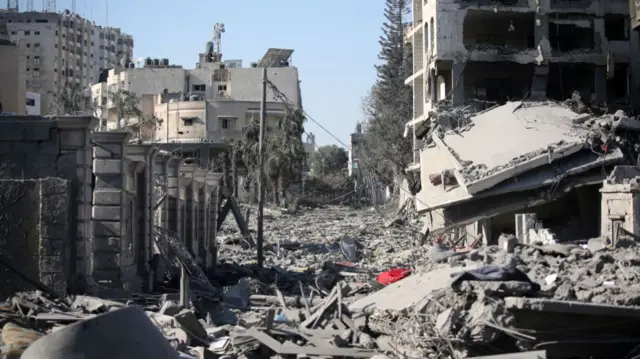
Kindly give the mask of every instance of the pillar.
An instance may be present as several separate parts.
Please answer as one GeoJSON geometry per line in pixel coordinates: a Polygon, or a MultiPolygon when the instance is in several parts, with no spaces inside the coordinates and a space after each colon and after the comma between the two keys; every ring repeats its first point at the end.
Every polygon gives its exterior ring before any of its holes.
{"type": "Polygon", "coordinates": [[[182,165],[181,172],[181,176],[185,182],[184,190],[181,186],[181,191],[184,191],[180,198],[185,202],[185,217],[182,235],[183,241],[195,258],[197,258],[197,249],[196,224],[197,202],[196,198],[197,194],[194,178],[194,173],[197,168],[197,164],[193,163],[186,163],[182,165]]]}
{"type": "Polygon", "coordinates": [[[167,176],[167,193],[165,213],[166,221],[166,228],[169,230],[174,232],[177,236],[181,236],[181,227],[182,217],[180,195],[181,179],[180,175],[181,159],[177,157],[170,157],[167,163],[167,168],[166,172],[167,176]]]}
{"type": "Polygon", "coordinates": [[[208,238],[207,249],[209,258],[207,261],[207,268],[215,270],[217,263],[217,219],[219,203],[219,195],[218,197],[220,174],[216,173],[209,173],[207,177],[207,194],[209,195],[208,206],[208,238]]]}
{"type": "Polygon", "coordinates": [[[602,237],[608,238],[614,247],[617,243],[620,236],[624,236],[626,231],[633,236],[640,236],[640,186],[636,183],[635,179],[640,177],[640,170],[633,166],[616,166],[611,173],[608,178],[604,180],[602,188],[600,189],[601,197],[601,221],[600,228],[602,237]]]}
{"type": "Polygon", "coordinates": [[[206,179],[207,171],[203,169],[197,169],[194,176],[197,184],[197,196],[198,202],[197,206],[196,227],[197,245],[198,261],[202,266],[206,266],[207,255],[206,244],[206,210],[207,212],[206,203],[206,179]]]}
{"type": "Polygon", "coordinates": [[[168,229],[168,222],[167,209],[168,205],[167,184],[168,162],[170,158],[170,153],[163,151],[158,151],[154,156],[153,174],[151,179],[153,195],[152,207],[153,211],[153,226],[159,226],[165,229],[168,229]]]}
{"type": "Polygon", "coordinates": [[[465,100],[465,90],[464,71],[465,63],[459,62],[454,62],[452,66],[451,74],[451,78],[452,90],[451,89],[452,103],[454,105],[458,105],[462,104],[465,100]]]}
{"type": "Polygon", "coordinates": [[[154,208],[157,200],[157,194],[154,188],[154,175],[157,167],[156,160],[158,149],[152,146],[146,154],[145,164],[145,190],[146,194],[145,198],[144,219],[144,230],[145,234],[144,243],[144,262],[143,264],[146,271],[145,282],[145,288],[147,292],[151,292],[153,289],[153,274],[150,268],[150,263],[154,250],[154,234],[153,234],[155,222],[154,208]]]}
{"type": "Polygon", "coordinates": [[[92,217],[94,228],[94,235],[92,243],[91,272],[93,279],[101,285],[113,288],[122,288],[121,267],[121,255],[125,231],[123,213],[123,206],[126,200],[124,157],[124,144],[131,135],[127,132],[113,132],[95,132],[92,137],[95,143],[93,151],[93,169],[95,177],[95,189],[93,195],[93,204],[92,217]]]}
{"type": "Polygon", "coordinates": [[[59,147],[61,151],[75,150],[75,168],[71,168],[68,178],[74,183],[76,203],[76,207],[69,211],[75,215],[70,224],[70,231],[71,235],[68,253],[71,259],[67,261],[65,270],[75,279],[68,282],[71,284],[70,291],[82,290],[75,286],[76,279],[85,282],[83,278],[90,274],[91,240],[93,236],[92,213],[92,200],[93,192],[92,188],[93,174],[93,147],[91,143],[92,138],[90,131],[97,125],[97,120],[92,117],[83,117],[75,116],[71,117],[56,117],[60,140],[59,147]]]}

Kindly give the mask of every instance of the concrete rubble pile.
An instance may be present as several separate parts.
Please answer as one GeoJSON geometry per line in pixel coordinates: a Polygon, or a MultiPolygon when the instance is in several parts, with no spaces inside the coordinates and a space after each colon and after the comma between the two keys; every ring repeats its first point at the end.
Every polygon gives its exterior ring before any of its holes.
{"type": "Polygon", "coordinates": [[[17,294],[0,307],[2,318],[2,354],[25,359],[67,358],[80,351],[92,358],[254,358],[285,357],[458,358],[510,353],[531,353],[531,357],[584,358],[604,351],[612,358],[621,358],[635,350],[633,338],[640,315],[640,273],[635,269],[640,263],[640,246],[630,238],[620,238],[614,246],[605,237],[564,244],[521,243],[512,235],[500,235],[499,244],[475,249],[449,250],[435,240],[431,246],[415,235],[418,224],[409,217],[386,220],[377,210],[356,210],[340,207],[327,207],[289,215],[276,210],[267,210],[266,260],[269,265],[260,270],[253,263],[255,252],[243,248],[240,236],[224,225],[220,234],[222,263],[209,278],[220,293],[218,297],[194,289],[186,299],[175,293],[156,295],[131,295],[122,299],[109,299],[86,296],[56,297],[41,291],[17,294]],[[401,269],[403,274],[385,283],[381,275],[401,269]]]}
{"type": "Polygon", "coordinates": [[[608,358],[621,358],[634,351],[635,344],[626,343],[638,330],[629,326],[631,322],[636,323],[640,314],[640,272],[636,269],[640,261],[640,245],[634,243],[625,248],[606,248],[606,240],[595,238],[584,244],[522,245],[507,251],[497,246],[489,246],[450,258],[448,263],[424,273],[418,273],[351,305],[352,309],[362,308],[369,313],[368,326],[376,338],[377,345],[398,357],[429,358],[457,358],[545,350],[548,357],[596,358],[603,354],[608,358]],[[616,343],[614,350],[611,343],[616,343]]]}

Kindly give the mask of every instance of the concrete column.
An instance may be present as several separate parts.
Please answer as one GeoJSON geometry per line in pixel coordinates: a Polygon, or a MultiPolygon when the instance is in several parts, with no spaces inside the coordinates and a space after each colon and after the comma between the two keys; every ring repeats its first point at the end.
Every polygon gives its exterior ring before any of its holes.
{"type": "Polygon", "coordinates": [[[607,85],[607,71],[605,66],[596,66],[594,73],[595,100],[596,104],[601,105],[605,103],[607,98],[607,93],[606,89],[607,85]]]}
{"type": "Polygon", "coordinates": [[[206,224],[206,213],[207,209],[206,204],[206,181],[207,171],[203,169],[198,169],[195,173],[195,178],[197,185],[197,190],[198,208],[196,220],[196,231],[198,247],[198,262],[202,264],[202,266],[206,266],[207,255],[206,224]]]}
{"type": "Polygon", "coordinates": [[[194,182],[194,175],[197,168],[197,163],[184,163],[181,169],[181,176],[185,181],[184,195],[185,207],[185,218],[182,238],[185,244],[196,259],[198,255],[198,250],[196,230],[196,218],[198,201],[197,200],[197,188],[194,182]]]}
{"type": "Polygon", "coordinates": [[[210,173],[207,177],[207,192],[209,195],[209,199],[208,203],[209,207],[208,214],[208,242],[207,249],[210,256],[210,263],[207,259],[207,268],[215,270],[215,267],[217,263],[217,219],[219,203],[219,195],[218,197],[220,174],[216,173],[210,173]]]}
{"type": "Polygon", "coordinates": [[[93,151],[94,158],[93,163],[93,169],[95,177],[95,190],[93,194],[93,207],[92,216],[94,227],[94,235],[92,243],[91,274],[94,280],[102,285],[113,288],[122,288],[121,268],[122,240],[126,230],[123,215],[123,207],[126,202],[124,150],[124,144],[131,135],[127,132],[95,132],[92,137],[95,143],[93,151]]]}
{"type": "Polygon", "coordinates": [[[465,88],[464,75],[465,65],[464,63],[454,62],[452,66],[451,77],[451,83],[452,89],[451,93],[452,97],[452,105],[459,105],[463,103],[465,99],[465,88]]]}
{"type": "Polygon", "coordinates": [[[168,221],[167,210],[168,206],[167,183],[167,176],[168,162],[170,158],[170,153],[163,151],[158,151],[154,157],[153,174],[151,179],[154,196],[153,203],[152,201],[153,215],[152,219],[154,226],[159,226],[166,229],[168,228],[168,221]]]}
{"type": "Polygon", "coordinates": [[[153,274],[150,267],[150,262],[153,254],[154,242],[153,232],[154,228],[154,207],[157,200],[157,194],[154,188],[154,175],[156,166],[156,160],[158,149],[152,146],[147,153],[145,164],[145,190],[146,194],[145,199],[145,211],[144,216],[145,230],[144,228],[145,235],[144,246],[145,244],[144,255],[144,263],[143,263],[146,274],[145,279],[145,288],[147,292],[153,291],[153,274]]]}
{"type": "Polygon", "coordinates": [[[180,197],[181,175],[180,177],[181,158],[175,157],[171,157],[167,162],[167,195],[165,213],[167,229],[174,232],[177,236],[181,236],[181,224],[183,216],[181,212],[180,197]]]}
{"type": "Polygon", "coordinates": [[[75,150],[75,168],[71,168],[71,173],[65,177],[75,182],[75,192],[76,205],[70,211],[72,218],[70,225],[70,232],[72,236],[69,240],[69,259],[66,264],[66,270],[72,275],[71,290],[78,289],[74,287],[76,280],[84,282],[83,278],[90,274],[91,240],[93,236],[92,213],[93,149],[90,131],[97,125],[97,120],[92,117],[57,117],[57,126],[59,130],[59,147],[61,151],[75,150]]]}
{"type": "Polygon", "coordinates": [[[153,179],[152,177],[154,161],[152,160],[157,150],[150,145],[146,145],[137,144],[125,146],[125,156],[131,161],[132,171],[131,175],[132,179],[131,188],[128,189],[130,193],[135,193],[135,205],[131,214],[131,219],[134,230],[133,233],[134,264],[136,265],[136,274],[144,280],[143,288],[149,288],[150,271],[149,262],[151,258],[152,240],[151,236],[152,220],[151,210],[153,201],[154,194],[152,185],[153,179]]]}

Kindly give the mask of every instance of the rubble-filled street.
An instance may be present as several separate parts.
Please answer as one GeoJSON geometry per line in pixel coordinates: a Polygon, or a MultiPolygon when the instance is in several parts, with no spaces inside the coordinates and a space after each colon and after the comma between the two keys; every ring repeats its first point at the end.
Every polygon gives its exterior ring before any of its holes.
{"type": "Polygon", "coordinates": [[[3,353],[29,359],[59,353],[58,359],[79,351],[92,358],[113,357],[113,345],[119,346],[126,357],[189,358],[344,357],[407,358],[461,358],[529,351],[533,359],[545,351],[548,357],[602,358],[633,358],[637,353],[636,330],[640,299],[640,246],[633,240],[620,240],[614,249],[602,238],[559,244],[519,244],[512,235],[501,235],[498,245],[470,248],[449,248],[450,239],[441,236],[426,242],[418,234],[419,220],[384,209],[333,206],[314,209],[303,209],[291,214],[279,209],[265,209],[265,269],[258,269],[255,264],[255,248],[248,248],[231,220],[227,220],[219,232],[221,265],[209,276],[219,292],[216,296],[193,289],[186,304],[179,294],[138,295],[116,298],[83,296],[59,297],[42,291],[16,294],[0,307],[4,325],[2,329],[3,353]],[[109,331],[109,341],[98,340],[109,331]]]}

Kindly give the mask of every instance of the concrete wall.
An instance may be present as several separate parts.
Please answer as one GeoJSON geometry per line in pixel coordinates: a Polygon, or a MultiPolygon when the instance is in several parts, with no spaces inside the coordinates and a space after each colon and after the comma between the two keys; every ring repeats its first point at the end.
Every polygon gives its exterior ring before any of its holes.
{"type": "MultiPolygon", "coordinates": [[[[0,226],[2,230],[2,240],[3,255],[1,259],[33,278],[40,281],[61,294],[65,293],[69,271],[68,261],[70,248],[69,217],[70,188],[67,180],[56,178],[29,180],[0,180],[0,214],[0,226]]],[[[18,277],[3,265],[0,271],[0,279],[3,283],[0,296],[5,297],[16,291],[33,290],[33,286],[18,277]]]]}
{"type": "MultiPolygon", "coordinates": [[[[206,101],[186,101],[166,102],[155,105],[154,115],[160,120],[156,128],[154,140],[158,142],[201,142],[205,140],[212,142],[217,142],[232,139],[240,139],[243,135],[243,128],[253,120],[259,119],[260,106],[259,102],[222,100],[210,100],[206,101]],[[185,121],[186,118],[192,118],[192,121],[185,121]]],[[[267,134],[276,133],[278,121],[286,116],[285,105],[279,102],[269,102],[267,106],[267,134]]],[[[156,96],[159,102],[161,96],[156,96]]]]}
{"type": "Polygon", "coordinates": [[[25,66],[26,62],[25,53],[25,43],[21,42],[16,44],[10,43],[4,43],[0,40],[0,75],[0,103],[2,108],[0,112],[10,113],[14,113],[18,115],[26,115],[26,89],[25,66]]]}
{"type": "MultiPolygon", "coordinates": [[[[210,268],[216,261],[215,230],[219,176],[161,150],[157,145],[128,145],[130,134],[125,132],[91,132],[97,122],[95,118],[81,117],[44,118],[34,116],[0,117],[0,207],[13,201],[2,193],[21,193],[17,205],[8,209],[12,216],[21,220],[8,222],[17,224],[16,237],[5,235],[4,240],[14,246],[11,250],[23,256],[26,269],[46,284],[62,292],[68,290],[81,292],[114,289],[141,292],[152,288],[155,276],[148,265],[156,250],[157,228],[169,229],[178,243],[189,237],[191,254],[205,268],[210,268]],[[191,200],[189,226],[185,224],[187,198],[191,200]],[[192,173],[189,182],[181,174],[189,167],[192,173]],[[6,186],[18,183],[17,190],[3,191],[6,186]],[[156,174],[165,174],[166,182],[158,181],[156,174]]],[[[8,289],[13,290],[24,286],[19,283],[8,289]]]]}

